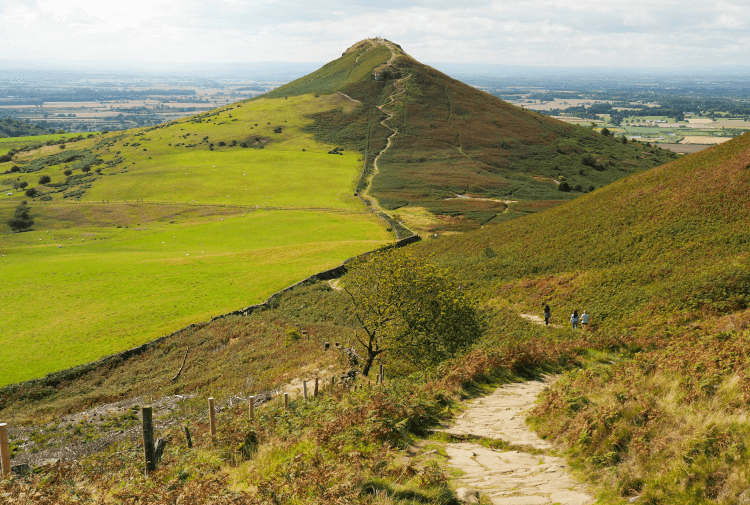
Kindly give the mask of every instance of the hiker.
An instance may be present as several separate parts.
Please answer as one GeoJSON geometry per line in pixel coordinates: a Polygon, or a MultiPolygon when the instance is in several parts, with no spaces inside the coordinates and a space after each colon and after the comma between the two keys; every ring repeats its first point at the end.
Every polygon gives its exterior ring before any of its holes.
{"type": "Polygon", "coordinates": [[[574,310],[573,314],[571,316],[570,321],[572,325],[573,330],[577,329],[579,320],[579,316],[577,310],[574,310]]]}
{"type": "Polygon", "coordinates": [[[544,308],[544,312],[543,315],[545,322],[545,326],[549,325],[549,321],[551,317],[551,312],[550,308],[548,304],[546,304],[544,308]]]}
{"type": "Polygon", "coordinates": [[[584,310],[580,320],[581,324],[582,331],[586,332],[588,327],[590,316],[590,314],[588,314],[587,310],[584,310]]]}

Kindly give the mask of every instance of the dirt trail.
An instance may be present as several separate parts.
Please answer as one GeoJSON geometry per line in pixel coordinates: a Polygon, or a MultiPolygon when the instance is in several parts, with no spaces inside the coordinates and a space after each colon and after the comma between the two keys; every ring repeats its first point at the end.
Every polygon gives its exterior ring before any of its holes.
{"type": "Polygon", "coordinates": [[[539,393],[548,385],[544,382],[530,381],[522,383],[503,386],[490,395],[471,401],[466,412],[460,416],[454,425],[443,431],[455,435],[470,435],[503,440],[514,446],[517,450],[502,451],[489,449],[475,443],[468,442],[447,444],[446,449],[450,466],[465,473],[458,479],[459,484],[489,497],[493,505],[542,505],[558,503],[562,505],[585,505],[593,502],[594,498],[585,492],[581,485],[568,474],[564,459],[544,454],[553,447],[529,430],[525,424],[525,412],[532,407],[539,393]],[[531,449],[534,454],[523,451],[531,449]]]}
{"type": "MultiPolygon", "coordinates": [[[[523,313],[519,315],[525,319],[536,324],[541,325],[545,325],[544,319],[539,316],[531,314],[527,314],[523,313]]],[[[561,328],[562,326],[555,324],[550,323],[549,326],[557,328],[561,328]]]]}
{"type": "MultiPolygon", "coordinates": [[[[393,219],[392,215],[384,210],[376,199],[370,193],[374,176],[379,172],[378,161],[383,154],[391,147],[393,138],[398,134],[398,130],[387,124],[394,116],[395,112],[383,109],[387,106],[392,104],[398,96],[406,92],[406,87],[403,83],[411,77],[412,74],[394,81],[394,92],[388,97],[388,101],[385,104],[377,106],[379,110],[389,117],[380,122],[382,125],[393,132],[387,139],[387,144],[377,155],[373,161],[373,171],[367,179],[367,185],[360,195],[369,201],[372,209],[378,212],[386,215],[393,219]]],[[[382,41],[391,52],[391,56],[385,66],[390,66],[397,56],[394,46],[389,41],[382,41]]],[[[415,232],[407,227],[403,223],[399,223],[406,229],[416,236],[415,232]]]]}

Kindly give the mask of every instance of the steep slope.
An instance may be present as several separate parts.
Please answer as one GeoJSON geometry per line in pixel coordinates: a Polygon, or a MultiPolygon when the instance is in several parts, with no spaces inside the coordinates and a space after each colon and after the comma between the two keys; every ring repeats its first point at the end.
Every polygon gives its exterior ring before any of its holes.
{"type": "Polygon", "coordinates": [[[450,240],[433,241],[426,248],[480,286],[496,303],[535,313],[545,301],[555,307],[558,322],[575,309],[587,309],[594,314],[595,325],[603,330],[645,336],[657,331],[666,334],[665,322],[678,327],[693,319],[714,319],[732,312],[744,313],[750,299],[750,137],[745,135],[728,143],[621,180],[562,206],[497,227],[488,228],[450,240]]]}
{"type": "MultiPolygon", "coordinates": [[[[339,58],[316,72],[273,91],[268,96],[293,96],[306,93],[342,93],[361,103],[353,114],[329,112],[314,116],[317,122],[307,130],[326,141],[345,143],[364,152],[366,169],[370,171],[378,154],[378,174],[374,177],[371,192],[383,207],[424,231],[446,228],[461,229],[474,227],[498,217],[506,219],[552,206],[609,183],[625,175],[666,162],[674,157],[672,153],[639,145],[625,144],[582,127],[571,125],[516,107],[453,79],[411,58],[397,45],[382,39],[369,39],[355,44],[339,58]],[[442,219],[420,224],[425,209],[442,219]]],[[[367,185],[363,179],[360,190],[367,185]]]]}

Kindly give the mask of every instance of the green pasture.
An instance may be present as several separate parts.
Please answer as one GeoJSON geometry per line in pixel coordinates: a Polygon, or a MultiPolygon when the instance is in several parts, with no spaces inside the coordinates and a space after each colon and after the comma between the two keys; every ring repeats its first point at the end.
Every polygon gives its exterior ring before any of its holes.
{"type": "MultiPolygon", "coordinates": [[[[316,142],[310,134],[302,130],[312,122],[308,115],[335,108],[351,111],[357,104],[339,95],[317,97],[307,95],[288,98],[253,100],[157,127],[123,132],[114,132],[65,145],[67,152],[83,150],[99,157],[101,161],[90,168],[102,172],[77,198],[86,201],[128,200],[163,201],[187,203],[226,203],[261,206],[358,208],[361,203],[352,195],[363,166],[359,153],[346,151],[341,154],[328,154],[335,146],[316,142]]],[[[24,182],[56,201],[63,200],[67,190],[57,192],[54,184],[64,184],[68,178],[63,171],[70,169],[74,176],[83,174],[73,162],[53,164],[29,173],[6,174],[0,183],[11,190],[13,181],[24,182]],[[37,183],[42,175],[49,175],[53,185],[41,186],[37,183]]],[[[58,146],[52,146],[36,157],[62,153],[58,146]]],[[[0,164],[0,171],[8,171],[15,162],[0,164]]],[[[26,198],[21,191],[15,191],[12,199],[26,198]]]]}
{"type": "Polygon", "coordinates": [[[370,214],[293,211],[258,211],[241,214],[158,222],[126,228],[85,227],[34,231],[0,236],[0,277],[4,286],[0,296],[3,325],[0,342],[4,351],[0,357],[0,385],[26,380],[83,363],[135,346],[196,322],[264,300],[274,292],[309,275],[334,266],[354,255],[377,248],[391,237],[370,214]]]}
{"type": "Polygon", "coordinates": [[[0,358],[0,384],[13,383],[86,362],[126,349],[199,321],[256,303],[282,288],[358,254],[378,247],[392,238],[381,221],[365,210],[353,193],[363,166],[358,153],[328,154],[335,146],[318,142],[303,130],[313,122],[309,115],[336,109],[351,112],[358,104],[338,94],[324,97],[309,95],[242,102],[156,127],[103,134],[61,146],[47,146],[35,153],[19,153],[14,161],[0,164],[0,190],[0,277],[5,286],[0,296],[3,324],[0,343],[6,350],[0,358]],[[13,234],[6,224],[19,200],[28,200],[35,223],[31,231],[13,234]],[[18,185],[21,181],[36,189],[46,199],[26,197],[18,185]],[[51,184],[38,183],[43,175],[51,177],[51,184]],[[63,162],[61,154],[80,156],[63,162]],[[22,172],[8,172],[15,163],[22,172]]]}
{"type": "Polygon", "coordinates": [[[129,199],[188,202],[244,204],[242,205],[354,208],[360,204],[353,195],[360,164],[356,153],[336,156],[318,152],[278,150],[237,149],[214,152],[206,150],[172,153],[153,159],[139,159],[128,172],[101,177],[85,195],[84,200],[129,199]]]}
{"type": "MultiPolygon", "coordinates": [[[[62,139],[74,137],[81,134],[71,133],[65,134],[54,134],[33,136],[15,137],[6,137],[0,138],[0,155],[7,153],[10,149],[19,149],[30,144],[40,144],[52,140],[56,141],[62,139]]],[[[84,133],[84,137],[89,133],[84,133]]]]}

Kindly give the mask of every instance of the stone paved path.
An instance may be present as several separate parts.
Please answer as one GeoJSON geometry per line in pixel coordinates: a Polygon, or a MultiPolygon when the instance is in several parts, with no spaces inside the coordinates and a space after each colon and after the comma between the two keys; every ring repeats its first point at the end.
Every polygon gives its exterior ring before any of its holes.
{"type": "Polygon", "coordinates": [[[545,382],[531,381],[499,387],[492,395],[473,400],[468,404],[468,408],[446,432],[455,435],[472,435],[495,439],[501,439],[521,449],[510,451],[499,451],[486,448],[474,443],[453,443],[446,446],[450,466],[465,472],[459,479],[459,485],[474,489],[489,497],[493,505],[549,505],[557,503],[564,505],[586,505],[595,501],[568,472],[564,459],[543,454],[531,454],[522,451],[524,447],[545,451],[552,446],[529,430],[525,424],[525,412],[532,407],[537,396],[547,386],[545,382]]]}

